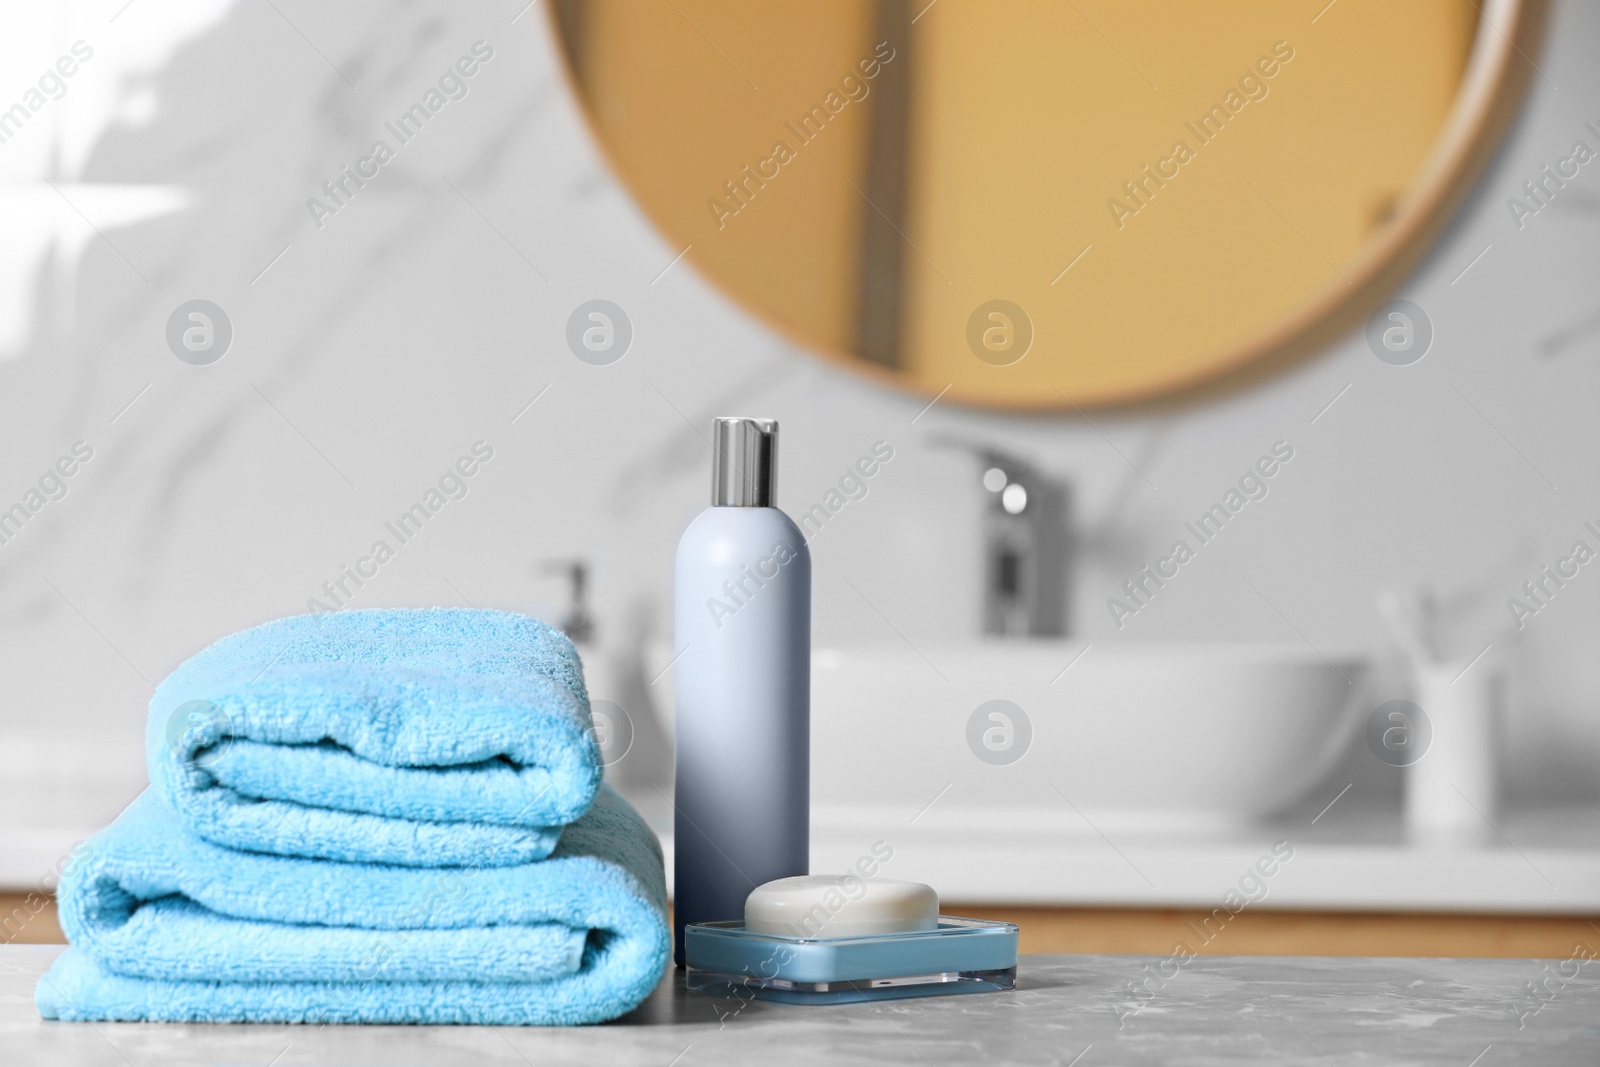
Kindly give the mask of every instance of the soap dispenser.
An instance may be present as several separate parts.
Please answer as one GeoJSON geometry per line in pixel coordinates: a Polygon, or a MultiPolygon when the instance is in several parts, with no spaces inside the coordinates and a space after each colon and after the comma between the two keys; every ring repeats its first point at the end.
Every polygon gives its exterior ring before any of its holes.
{"type": "Polygon", "coordinates": [[[579,656],[590,710],[593,735],[607,781],[617,786],[640,777],[648,753],[640,753],[623,762],[635,750],[638,732],[650,729],[647,703],[641,694],[645,686],[638,677],[643,669],[629,644],[616,640],[613,626],[603,638],[590,605],[592,567],[584,558],[544,560],[543,571],[563,575],[568,582],[568,604],[557,626],[571,640],[579,656]],[[648,713],[644,716],[636,715],[641,709],[648,713]]]}
{"type": "Polygon", "coordinates": [[[678,545],[675,567],[676,798],[675,803],[675,958],[682,964],[684,924],[742,919],[747,895],[771,880],[809,873],[809,701],[811,564],[803,533],[775,504],[778,426],[775,420],[739,417],[714,420],[712,505],[691,522],[678,545]]]}

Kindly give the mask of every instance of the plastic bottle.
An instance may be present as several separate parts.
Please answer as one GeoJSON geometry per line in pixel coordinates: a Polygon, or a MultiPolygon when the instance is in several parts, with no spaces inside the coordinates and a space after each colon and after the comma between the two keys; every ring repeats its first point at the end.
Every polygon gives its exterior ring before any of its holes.
{"type": "Polygon", "coordinates": [[[811,567],[803,533],[775,504],[778,423],[764,418],[717,418],[714,425],[712,506],[690,523],[678,546],[675,569],[676,796],[675,801],[675,955],[681,965],[685,923],[743,919],[746,895],[769,880],[809,873],[809,698],[811,567]]]}

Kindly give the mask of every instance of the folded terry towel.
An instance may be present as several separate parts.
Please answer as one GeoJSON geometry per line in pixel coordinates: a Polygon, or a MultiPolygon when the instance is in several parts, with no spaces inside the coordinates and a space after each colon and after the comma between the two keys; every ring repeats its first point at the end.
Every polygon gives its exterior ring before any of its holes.
{"type": "Polygon", "coordinates": [[[93,836],[60,885],[60,920],[72,944],[40,981],[35,996],[43,1017],[68,1020],[573,1024],[601,1021],[624,1014],[650,993],[666,967],[670,951],[662,854],[654,835],[626,802],[606,786],[589,812],[568,828],[550,859],[513,866],[422,869],[240,853],[194,838],[149,790],[106,829],[93,836]]]}
{"type": "Polygon", "coordinates": [[[185,661],[159,686],[151,701],[146,746],[151,785],[194,833],[219,844],[259,852],[414,866],[517,864],[549,855],[561,828],[587,810],[600,784],[601,768],[577,653],[565,636],[536,620],[513,613],[462,609],[372,609],[302,615],[277,620],[225,637],[185,661]]]}

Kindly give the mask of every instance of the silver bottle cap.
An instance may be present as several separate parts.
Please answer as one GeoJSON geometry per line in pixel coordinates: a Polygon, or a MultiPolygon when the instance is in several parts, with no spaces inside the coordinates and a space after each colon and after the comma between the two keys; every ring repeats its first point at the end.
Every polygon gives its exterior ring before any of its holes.
{"type": "Polygon", "coordinates": [[[715,418],[713,440],[714,450],[712,500],[713,506],[758,507],[775,507],[776,460],[778,423],[772,419],[742,417],[715,418]]]}

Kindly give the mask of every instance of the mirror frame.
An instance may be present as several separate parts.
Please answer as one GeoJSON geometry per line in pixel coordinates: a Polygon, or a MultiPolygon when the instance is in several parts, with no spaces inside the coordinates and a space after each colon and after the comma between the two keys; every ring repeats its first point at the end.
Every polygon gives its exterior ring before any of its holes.
{"type": "MultiPolygon", "coordinates": [[[[1353,332],[1382,301],[1393,294],[1430,251],[1474,188],[1521,109],[1547,18],[1549,0],[1469,0],[1479,11],[1479,24],[1455,101],[1424,166],[1390,225],[1341,269],[1348,282],[1333,278],[1292,313],[1260,330],[1226,355],[1189,375],[1155,385],[1132,385],[1116,393],[1075,401],[1052,389],[1051,395],[1002,402],[951,386],[934,397],[904,374],[807,337],[709,275],[697,271],[699,278],[747,315],[800,351],[817,356],[874,384],[920,402],[943,400],[974,410],[1028,415],[1081,414],[1086,410],[1153,409],[1183,407],[1254,386],[1328,350],[1353,332]]],[[[545,18],[564,88],[576,104],[599,156],[621,189],[632,190],[600,133],[565,47],[556,0],[545,5],[545,18]]],[[[664,237],[654,220],[640,208],[640,214],[664,237]]]]}

